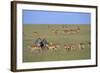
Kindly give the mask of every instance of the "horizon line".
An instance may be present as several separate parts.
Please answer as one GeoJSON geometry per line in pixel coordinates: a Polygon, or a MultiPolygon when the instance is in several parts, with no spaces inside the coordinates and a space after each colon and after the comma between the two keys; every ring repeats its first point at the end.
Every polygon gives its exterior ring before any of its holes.
{"type": "MultiPolygon", "coordinates": [[[[91,25],[89,24],[35,24],[38,25],[91,25]]],[[[36,25],[34,24],[23,24],[26,25],[36,25]]]]}

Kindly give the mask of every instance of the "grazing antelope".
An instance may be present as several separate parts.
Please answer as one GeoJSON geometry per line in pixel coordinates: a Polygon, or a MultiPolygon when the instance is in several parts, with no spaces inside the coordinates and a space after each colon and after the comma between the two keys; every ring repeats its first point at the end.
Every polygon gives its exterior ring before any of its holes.
{"type": "Polygon", "coordinates": [[[71,48],[71,50],[75,50],[76,48],[76,44],[70,44],[71,48]]]}
{"type": "Polygon", "coordinates": [[[91,42],[87,42],[88,46],[91,46],[91,42]]]}
{"type": "Polygon", "coordinates": [[[78,46],[80,50],[84,49],[85,47],[85,43],[79,43],[78,46]]]}
{"type": "Polygon", "coordinates": [[[68,29],[65,30],[63,30],[64,33],[69,34],[72,32],[68,29]]]}
{"type": "Polygon", "coordinates": [[[39,36],[39,33],[37,32],[33,32],[33,35],[38,36],[39,36]]]}
{"type": "Polygon", "coordinates": [[[35,51],[39,51],[40,52],[41,51],[41,47],[37,45],[33,44],[34,45],[30,46],[31,52],[35,51]]]}
{"type": "Polygon", "coordinates": [[[77,32],[81,31],[80,30],[79,26],[78,28],[77,26],[77,32]]]}
{"type": "Polygon", "coordinates": [[[75,29],[70,29],[70,30],[72,34],[77,33],[77,30],[75,29]]]}
{"type": "Polygon", "coordinates": [[[65,49],[69,51],[71,50],[70,47],[70,45],[66,44],[64,45],[64,49],[65,49]]]}
{"type": "Polygon", "coordinates": [[[56,50],[60,47],[59,44],[56,43],[56,44],[51,43],[47,46],[49,50],[53,50],[51,49],[56,50]]]}
{"type": "Polygon", "coordinates": [[[72,34],[77,33],[80,31],[80,28],[78,27],[76,28],[74,28],[70,29],[71,33],[74,33],[72,34]]]}
{"type": "Polygon", "coordinates": [[[38,32],[33,32],[34,34],[38,34],[38,32]]]}
{"type": "Polygon", "coordinates": [[[75,48],[75,44],[65,44],[64,46],[64,50],[65,49],[69,51],[76,49],[75,48]]]}
{"type": "Polygon", "coordinates": [[[53,29],[50,30],[54,33],[56,31],[53,29]]]}

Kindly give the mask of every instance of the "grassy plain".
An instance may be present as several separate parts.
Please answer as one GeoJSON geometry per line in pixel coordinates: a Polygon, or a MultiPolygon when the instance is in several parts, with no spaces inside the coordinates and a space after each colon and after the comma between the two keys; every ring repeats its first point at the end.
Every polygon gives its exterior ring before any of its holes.
{"type": "Polygon", "coordinates": [[[72,25],[64,24],[66,25],[62,24],[58,24],[60,25],[54,24],[49,25],[51,24],[24,24],[23,27],[23,62],[32,62],[47,61],[53,61],[68,60],[75,60],[90,59],[91,57],[91,48],[86,46],[85,49],[81,50],[77,50],[67,51],[63,48],[63,45],[67,43],[78,43],[82,42],[84,43],[88,41],[90,41],[91,37],[91,33],[90,28],[91,27],[88,23],[87,25],[82,24],[84,25],[76,24],[77,25],[73,24],[75,25],[71,24],[72,25]],[[45,39],[49,42],[58,43],[60,43],[60,49],[56,50],[57,51],[50,50],[43,52],[38,53],[32,52],[30,50],[29,46],[30,46],[34,43],[37,38],[40,38],[38,37],[43,38],[47,38],[45,39]],[[81,30],[77,33],[73,34],[64,34],[63,31],[65,28],[62,27],[64,26],[69,28],[73,28],[78,26],[80,29],[81,30]],[[54,35],[56,34],[51,31],[54,29],[58,30],[58,31],[57,35],[54,35]],[[38,32],[39,35],[34,34],[34,32],[38,32]]]}

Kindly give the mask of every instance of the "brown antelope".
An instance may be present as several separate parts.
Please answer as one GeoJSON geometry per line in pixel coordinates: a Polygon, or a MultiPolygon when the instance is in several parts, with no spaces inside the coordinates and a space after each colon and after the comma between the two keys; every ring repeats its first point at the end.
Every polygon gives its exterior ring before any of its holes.
{"type": "Polygon", "coordinates": [[[76,28],[74,28],[70,29],[71,33],[74,33],[72,34],[77,33],[80,31],[80,28],[78,27],[76,28]]]}
{"type": "Polygon", "coordinates": [[[54,33],[56,31],[53,29],[50,30],[54,33]]]}
{"type": "Polygon", "coordinates": [[[66,34],[70,34],[72,32],[68,29],[62,31],[66,34]]]}
{"type": "Polygon", "coordinates": [[[38,32],[33,32],[33,34],[38,34],[38,32]]]}
{"type": "Polygon", "coordinates": [[[64,46],[64,50],[65,49],[69,51],[76,49],[75,48],[75,44],[65,44],[64,46]]]}
{"type": "Polygon", "coordinates": [[[77,26],[77,32],[81,31],[80,30],[79,26],[78,28],[77,26]]]}
{"type": "Polygon", "coordinates": [[[81,50],[85,48],[85,43],[79,43],[78,46],[79,50],[81,50]]]}
{"type": "Polygon", "coordinates": [[[68,50],[69,52],[70,50],[70,45],[66,44],[64,45],[64,49],[68,50]]]}
{"type": "Polygon", "coordinates": [[[70,30],[72,34],[78,33],[77,32],[77,30],[76,29],[72,29],[70,30]]]}
{"type": "Polygon", "coordinates": [[[37,32],[33,32],[34,37],[35,36],[39,36],[39,33],[37,32]]]}
{"type": "Polygon", "coordinates": [[[87,42],[88,46],[91,46],[91,42],[87,42]]]}
{"type": "Polygon", "coordinates": [[[31,52],[36,51],[41,51],[41,47],[34,44],[31,46],[30,45],[31,52]]]}
{"type": "Polygon", "coordinates": [[[50,43],[48,46],[49,50],[53,50],[51,49],[56,50],[60,47],[59,44],[55,43],[56,44],[50,43]]]}

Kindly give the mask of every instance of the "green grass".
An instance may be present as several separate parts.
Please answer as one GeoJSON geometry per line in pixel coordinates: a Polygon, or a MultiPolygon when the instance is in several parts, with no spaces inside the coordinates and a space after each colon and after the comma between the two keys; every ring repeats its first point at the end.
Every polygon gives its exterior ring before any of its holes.
{"type": "Polygon", "coordinates": [[[73,28],[77,26],[81,28],[79,29],[81,29],[79,33],[73,34],[66,34],[62,33],[63,27],[62,29],[62,25],[50,25],[48,24],[48,25],[44,25],[46,24],[38,25],[40,24],[36,25],[36,24],[31,25],[25,24],[23,27],[23,36],[24,34],[23,43],[23,62],[32,62],[47,61],[51,61],[66,60],[74,60],[89,59],[91,58],[91,51],[90,47],[87,47],[86,45],[85,49],[81,50],[66,51],[63,47],[64,44],[69,43],[78,43],[82,42],[84,43],[88,41],[90,41],[91,34],[89,33],[91,33],[90,30],[90,25],[65,25],[63,26],[69,26],[67,27],[73,28]],[[32,45],[34,42],[38,37],[43,38],[45,37],[46,38],[48,42],[59,43],[60,43],[60,47],[61,45],[60,49],[59,49],[55,51],[51,50],[40,52],[31,52],[30,48],[28,46],[32,45]],[[57,35],[55,35],[52,31],[51,33],[52,28],[55,29],[57,29],[59,31],[57,35]],[[38,32],[40,36],[34,35],[33,32],[38,32]],[[50,26],[49,27],[48,29],[48,26],[49,25],[50,26]]]}

